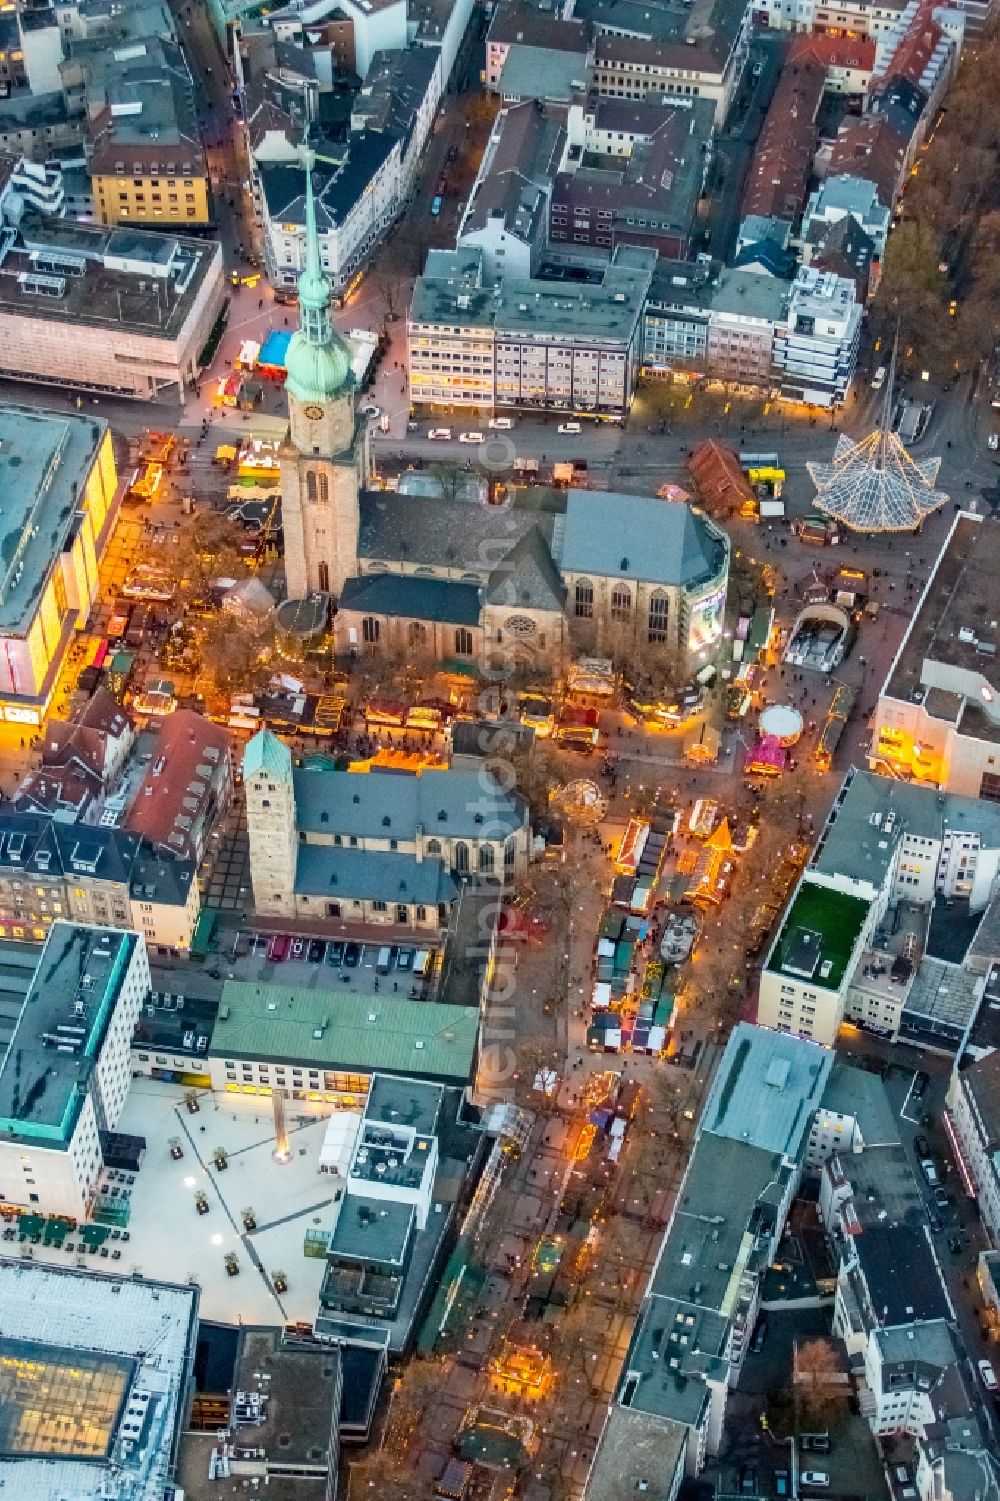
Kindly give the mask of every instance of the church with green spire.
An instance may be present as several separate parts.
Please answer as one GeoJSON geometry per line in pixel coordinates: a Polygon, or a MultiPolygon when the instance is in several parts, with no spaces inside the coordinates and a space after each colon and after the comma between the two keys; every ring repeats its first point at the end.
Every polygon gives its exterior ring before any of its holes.
{"type": "Polygon", "coordinates": [[[289,344],[285,375],[291,428],[281,467],[286,579],[289,598],[297,599],[318,591],[339,595],[345,580],[356,571],[359,491],[370,472],[366,425],[357,415],[350,348],[332,324],[332,284],[323,266],[313,179],[313,161],[311,155],[306,162],[305,204],[305,256],[298,282],[300,325],[289,344]]]}
{"type": "Polygon", "coordinates": [[[501,506],[369,489],[368,422],[358,416],[349,348],[333,325],[331,282],[324,269],[310,159],[305,184],[305,253],[298,283],[300,320],[286,357],[290,426],[280,465],[287,596],[293,602],[324,594],[335,605],[334,644],[339,655],[402,653],[410,660],[473,663],[498,653],[506,661],[553,670],[574,653],[600,656],[659,653],[691,674],[710,664],[721,641],[729,563],[729,539],[713,522],[681,503],[617,493],[589,491],[552,492],[543,507],[532,498],[501,506]]]}

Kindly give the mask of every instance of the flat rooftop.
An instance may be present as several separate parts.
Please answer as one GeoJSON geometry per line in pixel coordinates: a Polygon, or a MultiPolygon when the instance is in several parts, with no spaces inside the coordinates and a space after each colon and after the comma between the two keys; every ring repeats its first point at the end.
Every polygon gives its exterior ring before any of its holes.
{"type": "Polygon", "coordinates": [[[797,1159],[815,1112],[819,1108],[835,1059],[833,1052],[812,1042],[742,1022],[733,1030],[715,1073],[701,1116],[701,1130],[797,1159]]]}
{"type": "Polygon", "coordinates": [[[260,1422],[233,1422],[235,1443],[265,1450],[269,1458],[284,1466],[297,1465],[326,1466],[332,1411],[338,1396],[341,1360],[340,1352],[334,1347],[287,1344],[281,1328],[242,1328],[233,1390],[260,1397],[260,1422]]]}
{"type": "Polygon", "coordinates": [[[52,927],[38,959],[37,968],[15,1021],[5,1036],[0,1032],[3,1055],[0,1065],[0,1129],[14,1137],[57,1147],[68,1143],[82,1107],[86,1087],[111,1021],[120,988],[136,945],[138,935],[57,921],[52,927]]]}
{"type": "Polygon", "coordinates": [[[476,1008],[417,1001],[376,993],[366,996],[321,992],[240,981],[225,982],[209,1056],[318,1065],[323,1068],[400,1074],[464,1084],[471,1076],[477,1047],[479,1014],[476,1008]]]}
{"type": "Polygon", "coordinates": [[[24,636],[33,621],[44,586],[73,528],[78,501],[107,431],[106,422],[87,416],[42,411],[35,408],[7,405],[0,406],[0,567],[0,631],[11,636],[24,636]]]}
{"type": "Polygon", "coordinates": [[[920,965],[906,1000],[903,1017],[944,1028],[949,1034],[962,1034],[974,1016],[980,995],[981,977],[959,965],[925,956],[920,965]]]}
{"type": "Polygon", "coordinates": [[[586,1494],[590,1501],[613,1501],[624,1494],[643,1494],[645,1501],[670,1501],[671,1492],[670,1483],[678,1463],[687,1446],[688,1432],[685,1426],[641,1411],[615,1406],[610,1410],[586,1484],[586,1494]]]}
{"type": "Polygon", "coordinates": [[[415,1224],[415,1207],[408,1203],[348,1193],[342,1199],[338,1216],[330,1237],[328,1253],[331,1257],[352,1261],[363,1261],[403,1267],[415,1224]]]}
{"type": "Polygon", "coordinates": [[[869,901],[803,880],[786,915],[767,965],[769,970],[782,973],[830,990],[839,989],[870,908],[869,901]]]}
{"type": "Polygon", "coordinates": [[[103,1495],[111,1464],[120,1501],[162,1501],[183,1408],[197,1329],[198,1291],[195,1286],[108,1276],[16,1260],[0,1259],[0,1304],[3,1308],[3,1337],[0,1341],[0,1490],[22,1501],[53,1501],[54,1497],[103,1495]]]}
{"type": "Polygon", "coordinates": [[[651,257],[649,269],[615,264],[606,268],[602,283],[555,282],[537,279],[507,279],[496,289],[473,288],[457,276],[422,276],[415,282],[409,315],[411,323],[493,328],[497,340],[525,333],[580,337],[615,345],[630,342],[641,315],[653,263],[651,257]]]}
{"type": "Polygon", "coordinates": [[[846,876],[881,888],[891,868],[899,841],[906,835],[940,842],[948,832],[977,834],[984,848],[1000,848],[1000,804],[938,791],[935,787],[884,777],[869,771],[854,769],[849,772],[821,833],[810,866],[826,875],[846,876]]]}
{"type": "MultiPolygon", "coordinates": [[[[1000,692],[1000,668],[996,651],[982,650],[1000,644],[1000,612],[997,605],[996,580],[1000,573],[1000,520],[961,513],[955,519],[885,683],[883,695],[908,701],[924,686],[947,688],[949,683],[926,678],[924,660],[963,670],[980,678],[992,689],[1000,692]]],[[[991,723],[977,705],[975,719],[990,722],[993,734],[997,734],[1000,717],[991,723]]],[[[974,727],[965,732],[979,733],[974,727]]]]}
{"type": "Polygon", "coordinates": [[[0,316],[18,316],[137,334],[158,340],[173,341],[179,336],[211,271],[222,266],[216,244],[144,230],[122,231],[60,219],[24,219],[20,238],[0,258],[0,316]],[[44,275],[43,290],[19,278],[44,275]]]}

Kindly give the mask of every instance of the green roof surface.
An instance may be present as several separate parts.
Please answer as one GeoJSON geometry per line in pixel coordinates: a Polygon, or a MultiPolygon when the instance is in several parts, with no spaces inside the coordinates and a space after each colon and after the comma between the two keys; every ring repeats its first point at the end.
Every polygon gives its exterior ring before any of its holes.
{"type": "Polygon", "coordinates": [[[803,881],[786,916],[768,968],[830,990],[839,988],[870,909],[871,902],[809,881],[803,881]],[[827,963],[831,968],[823,973],[827,963]]]}
{"type": "Polygon", "coordinates": [[[247,744],[244,753],[242,765],[244,780],[261,772],[267,773],[277,778],[287,779],[291,776],[292,764],[291,754],[286,744],[282,741],[270,730],[264,729],[255,735],[247,744]]]}
{"type": "Polygon", "coordinates": [[[323,1068],[372,1072],[379,1071],[464,1084],[471,1076],[476,1053],[479,1014],[477,1008],[416,1001],[380,994],[361,996],[239,981],[226,981],[209,1051],[209,1056],[319,1065],[323,1068]]]}

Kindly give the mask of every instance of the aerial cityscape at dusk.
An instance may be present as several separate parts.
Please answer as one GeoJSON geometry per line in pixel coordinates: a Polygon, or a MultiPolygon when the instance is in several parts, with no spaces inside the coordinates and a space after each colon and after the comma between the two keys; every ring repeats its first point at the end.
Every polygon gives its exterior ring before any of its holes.
{"type": "Polygon", "coordinates": [[[1000,1500],[1000,0],[0,0],[0,1494],[4,1501],[855,1501],[1000,1500]]]}

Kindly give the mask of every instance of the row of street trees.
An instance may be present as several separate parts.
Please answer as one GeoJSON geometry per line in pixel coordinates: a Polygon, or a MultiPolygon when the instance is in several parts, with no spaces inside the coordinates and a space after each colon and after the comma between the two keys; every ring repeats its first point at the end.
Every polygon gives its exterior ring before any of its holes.
{"type": "Polygon", "coordinates": [[[985,36],[968,45],[938,127],[916,163],[901,205],[901,221],[891,234],[885,252],[882,281],[872,309],[873,332],[887,342],[893,338],[898,318],[901,364],[909,373],[926,369],[939,379],[969,371],[992,354],[1000,318],[1000,87],[1000,27],[996,26],[985,36]]]}

